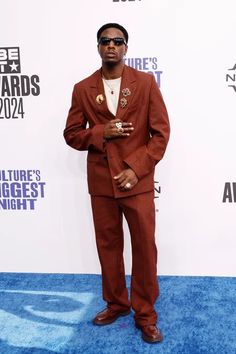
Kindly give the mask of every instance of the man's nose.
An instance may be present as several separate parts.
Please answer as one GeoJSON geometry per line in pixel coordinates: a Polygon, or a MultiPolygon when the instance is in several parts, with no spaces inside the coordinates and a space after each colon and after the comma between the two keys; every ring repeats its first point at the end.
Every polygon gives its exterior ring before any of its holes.
{"type": "Polygon", "coordinates": [[[115,47],[115,44],[113,40],[110,40],[110,42],[108,46],[109,47],[113,47],[111,48],[115,47]]]}

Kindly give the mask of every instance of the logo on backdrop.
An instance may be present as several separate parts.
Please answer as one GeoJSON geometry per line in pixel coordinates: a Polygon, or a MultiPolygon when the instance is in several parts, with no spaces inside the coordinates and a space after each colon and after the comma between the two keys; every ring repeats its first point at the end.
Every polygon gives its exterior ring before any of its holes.
{"type": "Polygon", "coordinates": [[[232,68],[228,69],[228,73],[226,75],[226,81],[228,85],[228,87],[231,87],[236,93],[236,64],[234,64],[234,66],[232,68]]]}
{"type": "Polygon", "coordinates": [[[143,71],[148,73],[153,74],[159,87],[161,86],[161,76],[163,72],[160,69],[159,71],[158,61],[157,57],[145,57],[143,58],[125,58],[125,63],[129,66],[134,68],[140,71],[143,71]]]}
{"type": "Polygon", "coordinates": [[[31,95],[36,96],[40,95],[39,76],[35,74],[31,75],[21,75],[20,47],[1,47],[0,50],[0,119],[21,119],[25,117],[24,104],[24,98],[31,95]]]}
{"type": "MultiPolygon", "coordinates": [[[[155,201],[159,200],[159,199],[161,192],[161,187],[159,183],[159,181],[154,181],[154,199],[155,201]]],[[[156,206],[155,211],[158,212],[159,210],[156,202],[155,204],[156,206]]]]}
{"type": "Polygon", "coordinates": [[[155,200],[157,197],[158,199],[161,193],[161,187],[158,181],[154,181],[154,196],[155,200]]]}
{"type": "Polygon", "coordinates": [[[5,210],[35,210],[36,202],[40,199],[45,197],[45,187],[46,183],[42,181],[41,176],[40,170],[0,170],[0,211],[5,210]]]}
{"type": "Polygon", "coordinates": [[[222,203],[236,203],[236,182],[226,182],[224,186],[223,197],[222,203]]]}

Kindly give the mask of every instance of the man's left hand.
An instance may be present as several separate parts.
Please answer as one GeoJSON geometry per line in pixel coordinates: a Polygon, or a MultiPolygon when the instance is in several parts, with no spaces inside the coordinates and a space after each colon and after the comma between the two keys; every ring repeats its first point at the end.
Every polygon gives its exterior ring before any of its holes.
{"type": "Polygon", "coordinates": [[[130,168],[123,170],[122,172],[115,176],[114,177],[114,178],[119,189],[124,190],[122,191],[127,191],[133,188],[138,182],[138,178],[134,171],[130,168]]]}

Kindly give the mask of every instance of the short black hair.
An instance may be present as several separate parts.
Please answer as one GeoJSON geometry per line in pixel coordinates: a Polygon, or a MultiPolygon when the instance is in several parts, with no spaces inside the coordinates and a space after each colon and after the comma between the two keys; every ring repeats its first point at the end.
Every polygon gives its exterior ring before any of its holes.
{"type": "Polygon", "coordinates": [[[126,42],[127,44],[128,42],[128,38],[129,38],[127,30],[122,26],[120,24],[116,23],[108,23],[106,24],[105,24],[98,30],[97,35],[97,41],[99,41],[101,34],[105,29],[110,28],[116,28],[120,30],[124,35],[126,42]]]}

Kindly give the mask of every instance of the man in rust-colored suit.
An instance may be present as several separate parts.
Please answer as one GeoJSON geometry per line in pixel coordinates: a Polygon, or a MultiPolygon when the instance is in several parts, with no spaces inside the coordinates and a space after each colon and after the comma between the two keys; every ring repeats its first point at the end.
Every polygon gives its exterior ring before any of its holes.
{"type": "Polygon", "coordinates": [[[118,317],[128,315],[132,308],[135,313],[134,317],[136,326],[142,331],[142,337],[145,341],[153,343],[161,341],[163,337],[157,326],[157,314],[154,307],[159,291],[157,280],[157,251],[155,243],[154,169],[156,165],[163,157],[169,138],[169,124],[167,112],[160,92],[153,75],[140,72],[125,65],[123,59],[127,51],[128,34],[125,28],[115,23],[110,23],[101,27],[97,32],[98,50],[102,60],[102,68],[75,85],[72,97],[72,103],[67,120],[64,136],[67,144],[76,149],[88,151],[87,161],[88,185],[91,200],[98,253],[102,270],[103,297],[107,304],[106,309],[97,314],[93,321],[94,325],[107,325],[115,321],[118,317]],[[130,300],[126,289],[123,255],[123,237],[122,218],[124,214],[130,230],[132,249],[132,271],[130,300]]]}

